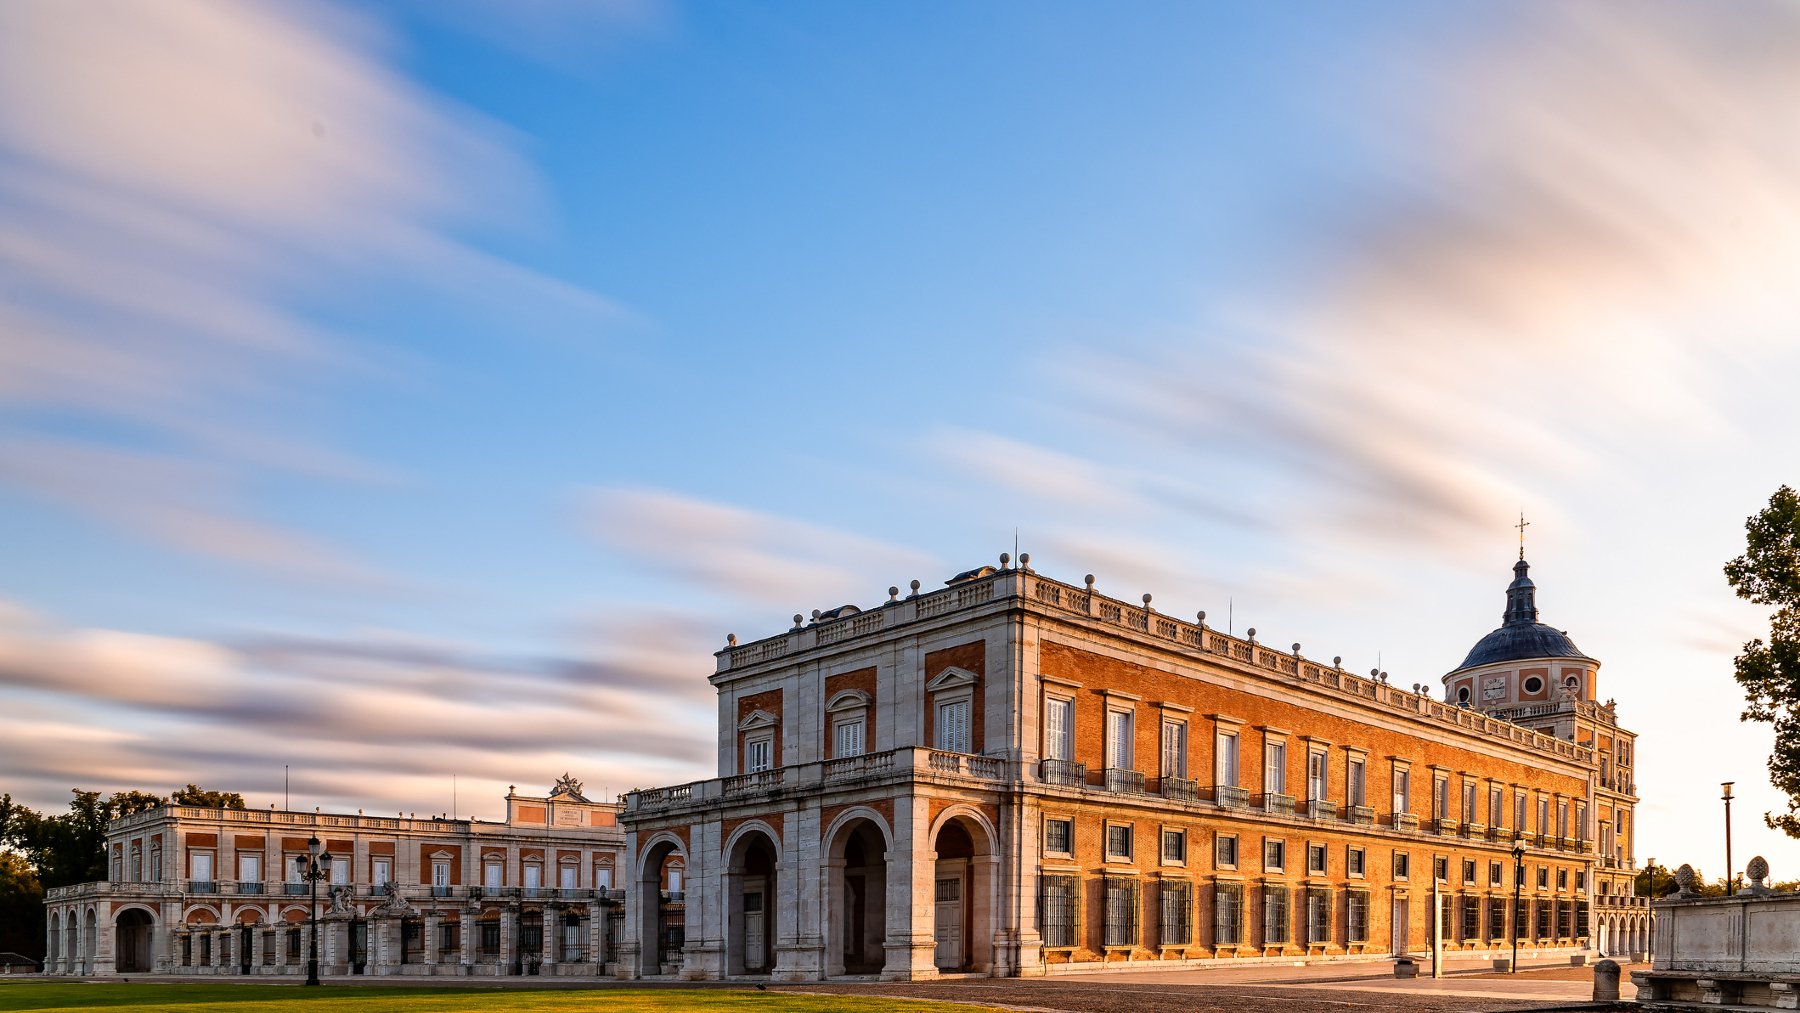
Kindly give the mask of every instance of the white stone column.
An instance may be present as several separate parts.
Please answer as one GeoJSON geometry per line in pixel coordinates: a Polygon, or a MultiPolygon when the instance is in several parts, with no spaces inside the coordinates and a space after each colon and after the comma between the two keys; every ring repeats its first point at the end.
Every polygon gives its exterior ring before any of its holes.
{"type": "Polygon", "coordinates": [[[287,972],[287,933],[289,929],[288,922],[278,922],[270,931],[273,935],[273,949],[274,973],[283,974],[287,972]]]}
{"type": "Polygon", "coordinates": [[[546,976],[556,974],[555,967],[561,942],[561,927],[562,913],[553,905],[545,904],[542,914],[542,928],[540,973],[546,976]]]}
{"type": "Polygon", "coordinates": [[[519,913],[515,905],[509,905],[501,910],[500,927],[500,974],[511,974],[516,958],[519,913]]]}
{"type": "Polygon", "coordinates": [[[472,973],[472,968],[475,962],[475,946],[479,922],[477,917],[480,912],[479,905],[472,904],[464,907],[459,916],[459,941],[461,973],[466,975],[472,973]]]}
{"type": "Polygon", "coordinates": [[[887,961],[881,976],[886,980],[912,980],[938,977],[933,930],[933,877],[936,854],[931,848],[927,799],[916,795],[894,799],[896,849],[885,854],[887,865],[887,961]]]}
{"type": "Polygon", "coordinates": [[[589,920],[587,936],[588,942],[587,962],[593,966],[593,974],[597,975],[604,974],[605,938],[605,930],[609,907],[596,899],[588,904],[588,916],[589,920]]]}
{"type": "Polygon", "coordinates": [[[439,962],[438,948],[440,933],[440,914],[435,910],[429,910],[424,914],[422,933],[423,931],[422,947],[423,961],[428,969],[426,973],[436,973],[435,965],[439,962]]]}
{"type": "Polygon", "coordinates": [[[116,931],[112,923],[112,915],[107,905],[97,906],[97,916],[96,929],[97,941],[91,974],[98,975],[111,975],[115,973],[114,960],[114,940],[116,931]]]}

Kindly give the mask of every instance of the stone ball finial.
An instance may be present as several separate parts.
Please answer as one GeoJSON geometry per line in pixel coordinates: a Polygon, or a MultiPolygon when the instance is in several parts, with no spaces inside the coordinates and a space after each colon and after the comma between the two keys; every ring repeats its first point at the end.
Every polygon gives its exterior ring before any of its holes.
{"type": "Polygon", "coordinates": [[[910,581],[910,589],[913,595],[917,595],[921,587],[921,583],[920,580],[915,578],[910,581]]]}
{"type": "Polygon", "coordinates": [[[793,629],[797,630],[802,627],[805,617],[799,613],[793,615],[793,629]]]}
{"type": "Polygon", "coordinates": [[[1247,629],[1247,636],[1250,641],[1254,642],[1257,631],[1253,626],[1247,629]]]}
{"type": "Polygon", "coordinates": [[[1675,872],[1674,878],[1678,888],[1678,895],[1682,897],[1691,897],[1699,895],[1695,889],[1696,875],[1691,865],[1683,863],[1675,872]]]}
{"type": "Polygon", "coordinates": [[[890,596],[889,601],[898,601],[899,590],[898,586],[890,586],[888,592],[890,596]]]}
{"type": "Polygon", "coordinates": [[[1342,656],[1334,656],[1333,661],[1334,668],[1342,669],[1342,656]]]}
{"type": "Polygon", "coordinates": [[[1001,565],[1001,569],[1005,569],[1009,567],[1011,560],[1010,553],[1002,552],[999,557],[1001,565]]]}
{"type": "Polygon", "coordinates": [[[1378,679],[1380,676],[1380,670],[1377,668],[1372,668],[1369,674],[1371,679],[1378,679]]]}
{"type": "Polygon", "coordinates": [[[1301,645],[1299,642],[1295,642],[1292,646],[1292,653],[1298,656],[1301,652],[1301,645]]]}
{"type": "Polygon", "coordinates": [[[1091,592],[1095,584],[1095,577],[1091,572],[1084,577],[1085,583],[1090,592],[1091,592]]]}
{"type": "Polygon", "coordinates": [[[728,633],[727,635],[726,642],[728,647],[733,647],[737,646],[737,637],[735,633],[728,633]]]}
{"type": "Polygon", "coordinates": [[[1199,610],[1196,614],[1197,623],[1204,628],[1207,613],[1203,610],[1199,610]]]}
{"type": "Polygon", "coordinates": [[[1030,571],[1030,557],[1029,553],[1020,553],[1019,560],[1020,567],[1028,572],[1030,571]]]}
{"type": "Polygon", "coordinates": [[[1378,674],[1380,679],[1384,684],[1388,682],[1389,677],[1387,671],[1382,671],[1378,674]]]}
{"type": "Polygon", "coordinates": [[[1142,601],[1147,610],[1150,607],[1153,597],[1149,592],[1142,595],[1142,601]]]}
{"type": "Polygon", "coordinates": [[[1759,855],[1752,858],[1747,865],[1745,874],[1750,881],[1749,892],[1757,894],[1768,892],[1765,883],[1769,875],[1769,867],[1767,861],[1759,855]]]}

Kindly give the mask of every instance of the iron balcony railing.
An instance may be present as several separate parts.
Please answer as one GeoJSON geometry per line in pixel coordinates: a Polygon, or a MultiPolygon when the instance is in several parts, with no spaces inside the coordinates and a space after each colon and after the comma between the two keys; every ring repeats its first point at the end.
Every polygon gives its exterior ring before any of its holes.
{"type": "Polygon", "coordinates": [[[1040,764],[1040,780],[1047,784],[1062,786],[1085,786],[1087,782],[1087,772],[1084,764],[1064,759],[1043,759],[1040,764]]]}

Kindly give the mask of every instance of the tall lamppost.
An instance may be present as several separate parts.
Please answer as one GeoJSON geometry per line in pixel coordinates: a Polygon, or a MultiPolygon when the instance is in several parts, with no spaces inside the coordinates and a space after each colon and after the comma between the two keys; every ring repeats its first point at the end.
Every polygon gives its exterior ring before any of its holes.
{"type": "Polygon", "coordinates": [[[310,900],[311,950],[308,962],[308,975],[305,986],[318,986],[322,984],[318,971],[318,939],[317,888],[319,883],[328,878],[332,856],[323,850],[320,839],[314,834],[308,839],[306,855],[296,857],[295,862],[299,877],[310,884],[310,900]]]}
{"type": "Polygon", "coordinates": [[[1513,901],[1513,920],[1511,973],[1517,974],[1518,950],[1518,942],[1521,930],[1521,888],[1523,877],[1523,861],[1526,851],[1526,845],[1523,839],[1515,840],[1512,850],[1515,861],[1514,894],[1513,901]]]}
{"type": "Polygon", "coordinates": [[[1728,896],[1734,895],[1734,884],[1735,876],[1731,853],[1731,825],[1730,812],[1732,796],[1732,788],[1735,782],[1722,782],[1725,817],[1725,841],[1727,866],[1726,885],[1726,892],[1728,896]]]}

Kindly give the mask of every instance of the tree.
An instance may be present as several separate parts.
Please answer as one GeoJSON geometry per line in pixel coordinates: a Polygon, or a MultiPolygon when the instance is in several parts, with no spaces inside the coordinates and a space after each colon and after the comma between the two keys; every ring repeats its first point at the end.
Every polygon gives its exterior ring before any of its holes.
{"type": "Polygon", "coordinates": [[[177,805],[212,808],[246,809],[244,799],[240,793],[215,791],[203,789],[190,782],[186,787],[171,793],[170,800],[177,805]]]}
{"type": "Polygon", "coordinates": [[[108,802],[112,814],[114,818],[150,811],[169,804],[171,798],[135,790],[114,792],[108,802]]]}
{"type": "Polygon", "coordinates": [[[1775,733],[1775,746],[1769,762],[1771,784],[1788,796],[1788,812],[1764,815],[1769,826],[1800,838],[1800,494],[1784,484],[1773,494],[1766,508],[1746,520],[1746,552],[1726,564],[1724,573],[1738,596],[1754,603],[1773,607],[1768,641],[1758,638],[1746,643],[1735,661],[1735,677],[1747,697],[1741,720],[1771,723],[1775,733]]]}
{"type": "Polygon", "coordinates": [[[44,945],[44,890],[35,873],[22,856],[0,850],[0,951],[14,952],[42,960],[44,945]]]}

